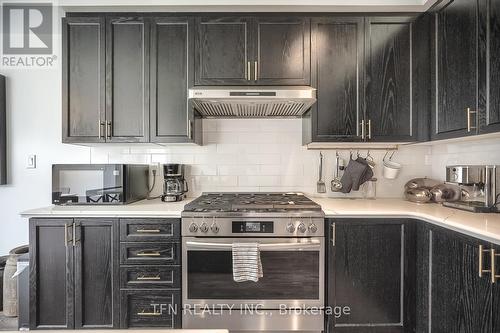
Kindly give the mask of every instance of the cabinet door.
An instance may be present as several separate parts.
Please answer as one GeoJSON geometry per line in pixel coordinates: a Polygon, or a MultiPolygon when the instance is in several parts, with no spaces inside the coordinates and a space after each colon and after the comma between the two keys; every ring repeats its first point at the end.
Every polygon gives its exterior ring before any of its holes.
{"type": "Polygon", "coordinates": [[[330,236],[335,243],[329,242],[328,261],[328,285],[327,290],[329,306],[350,307],[350,314],[337,317],[329,315],[328,332],[402,332],[411,331],[414,327],[414,312],[415,264],[414,257],[415,246],[414,225],[398,220],[370,219],[372,220],[330,220],[330,236]]]}
{"type": "Polygon", "coordinates": [[[310,85],[310,20],[307,18],[256,18],[256,41],[252,66],[253,66],[253,81],[259,85],[310,85]]]}
{"type": "Polygon", "coordinates": [[[443,2],[436,8],[435,19],[435,67],[434,79],[436,86],[434,100],[435,104],[434,108],[436,113],[433,117],[433,139],[442,139],[476,134],[477,120],[477,114],[471,114],[468,118],[467,109],[474,111],[478,109],[478,60],[477,30],[478,24],[478,0],[452,0],[443,2]]]}
{"type": "Polygon", "coordinates": [[[72,219],[32,219],[30,221],[30,242],[30,329],[72,329],[74,325],[73,292],[73,270],[72,219]]]}
{"type": "Polygon", "coordinates": [[[193,138],[193,110],[188,101],[188,88],[193,85],[194,74],[193,69],[194,49],[193,18],[154,18],[152,22],[151,41],[151,142],[191,142],[193,138]]]}
{"type": "Polygon", "coordinates": [[[500,1],[496,0],[485,0],[480,3],[480,25],[479,34],[480,52],[479,56],[480,64],[479,63],[480,71],[479,75],[480,79],[479,122],[480,127],[479,129],[480,133],[500,132],[500,93],[500,62],[497,57],[500,53],[500,1]]]}
{"type": "Polygon", "coordinates": [[[250,84],[250,51],[249,46],[252,45],[250,31],[250,18],[243,18],[226,17],[222,18],[196,18],[196,38],[195,81],[196,85],[243,85],[250,84]]]}
{"type": "Polygon", "coordinates": [[[117,225],[117,220],[91,219],[75,219],[75,245],[74,249],[75,259],[75,328],[119,328],[119,323],[119,235],[117,225]]]}
{"type": "Polygon", "coordinates": [[[149,25],[145,18],[107,18],[106,44],[106,124],[107,142],[149,142],[149,25]]]}
{"type": "Polygon", "coordinates": [[[312,19],[312,82],[317,91],[317,101],[310,112],[312,131],[311,141],[321,142],[330,141],[361,141],[361,129],[359,125],[363,117],[362,105],[360,104],[363,99],[362,83],[363,61],[363,43],[364,37],[363,18],[356,18],[352,17],[345,18],[312,19]]]}
{"type": "Polygon", "coordinates": [[[89,17],[81,18],[71,17],[63,18],[62,33],[63,76],[62,141],[66,143],[88,143],[105,141],[104,129],[105,113],[105,28],[104,17],[89,17]]]}
{"type": "Polygon", "coordinates": [[[407,17],[366,18],[366,39],[365,53],[366,59],[366,95],[365,99],[366,107],[366,123],[367,129],[366,136],[369,141],[412,141],[416,139],[416,135],[414,127],[417,119],[413,110],[412,85],[412,19],[407,17]]]}
{"type": "MultiPolygon", "coordinates": [[[[451,231],[439,229],[432,229],[430,240],[431,245],[430,250],[429,270],[431,278],[430,285],[430,308],[431,314],[429,319],[431,332],[491,332],[491,284],[490,275],[485,273],[484,277],[480,278],[478,273],[479,269],[479,248],[480,242],[469,237],[463,236],[451,231]]],[[[485,270],[490,265],[484,264],[485,270]]],[[[488,248],[487,243],[484,248],[488,248]]]]}

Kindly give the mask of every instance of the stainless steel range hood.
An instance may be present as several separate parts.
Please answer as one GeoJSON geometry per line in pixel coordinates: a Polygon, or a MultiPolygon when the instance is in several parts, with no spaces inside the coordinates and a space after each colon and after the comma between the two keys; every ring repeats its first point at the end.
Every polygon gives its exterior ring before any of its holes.
{"type": "Polygon", "coordinates": [[[197,110],[203,117],[214,118],[268,118],[301,117],[316,101],[316,89],[306,86],[272,86],[266,87],[258,86],[254,87],[250,86],[240,86],[222,87],[210,86],[208,87],[197,87],[189,90],[189,98],[197,110]]]}

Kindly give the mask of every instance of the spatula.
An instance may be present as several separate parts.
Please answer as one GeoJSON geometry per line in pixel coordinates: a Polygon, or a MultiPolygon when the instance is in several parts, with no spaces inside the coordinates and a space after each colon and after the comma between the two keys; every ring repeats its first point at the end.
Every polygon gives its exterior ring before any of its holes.
{"type": "Polygon", "coordinates": [[[320,151],[320,155],[319,172],[319,179],[317,183],[317,193],[326,193],[326,186],[322,176],[323,162],[323,156],[321,152],[320,151]]]}

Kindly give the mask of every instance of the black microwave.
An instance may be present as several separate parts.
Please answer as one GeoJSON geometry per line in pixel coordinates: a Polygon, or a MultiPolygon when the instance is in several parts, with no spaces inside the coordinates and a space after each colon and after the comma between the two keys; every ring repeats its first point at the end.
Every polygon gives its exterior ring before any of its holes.
{"type": "Polygon", "coordinates": [[[56,205],[117,205],[126,204],[147,198],[148,194],[148,183],[149,165],[115,164],[56,164],[52,166],[52,203],[56,205]]]}

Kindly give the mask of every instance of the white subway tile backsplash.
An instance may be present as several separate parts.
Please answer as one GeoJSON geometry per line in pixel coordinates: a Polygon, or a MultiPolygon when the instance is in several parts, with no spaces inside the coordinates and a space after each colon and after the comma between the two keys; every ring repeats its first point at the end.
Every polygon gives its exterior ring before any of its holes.
{"type": "MultiPolygon", "coordinates": [[[[316,183],[318,179],[319,150],[308,150],[302,146],[302,124],[300,119],[203,119],[204,146],[174,144],[155,147],[148,146],[114,147],[101,146],[90,148],[91,163],[181,163],[187,165],[186,171],[190,189],[190,195],[195,196],[205,191],[248,192],[267,192],[300,191],[311,195],[329,197],[359,197],[363,194],[358,191],[347,195],[339,193],[316,194],[316,183]]],[[[376,162],[375,175],[378,179],[377,190],[379,197],[401,197],[404,185],[411,178],[428,176],[444,180],[445,166],[451,164],[500,164],[500,140],[490,139],[485,141],[427,146],[403,146],[395,153],[393,160],[401,163],[403,167],[399,177],[394,180],[387,180],[382,177],[382,162],[385,150],[374,150],[370,152],[376,162]]],[[[328,188],[334,173],[335,151],[324,150],[323,178],[328,188]]],[[[343,150],[339,152],[347,165],[349,158],[349,151],[343,150]]],[[[361,156],[366,156],[367,150],[361,150],[361,156]]]]}

